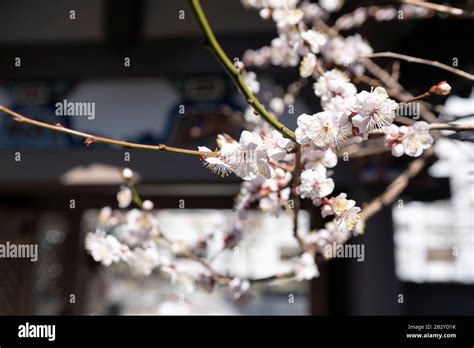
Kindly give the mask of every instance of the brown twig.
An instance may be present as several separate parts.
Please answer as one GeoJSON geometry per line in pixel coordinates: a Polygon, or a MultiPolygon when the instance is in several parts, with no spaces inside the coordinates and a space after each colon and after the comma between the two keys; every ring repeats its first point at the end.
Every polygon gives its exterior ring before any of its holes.
{"type": "Polygon", "coordinates": [[[384,207],[390,205],[405,189],[408,185],[411,179],[415,177],[422,171],[426,164],[428,159],[434,154],[433,148],[429,148],[422,156],[410,163],[407,169],[398,176],[395,179],[387,188],[384,192],[375,198],[370,202],[364,206],[361,212],[361,219],[365,221],[378,212],[384,207]]]}
{"type": "Polygon", "coordinates": [[[464,16],[469,17],[473,16],[473,12],[468,12],[462,9],[450,6],[432,3],[426,1],[416,0],[400,0],[401,3],[411,4],[412,5],[425,8],[431,10],[442,13],[454,16],[464,16]]]}
{"type": "Polygon", "coordinates": [[[397,59],[397,61],[394,61],[394,64],[393,62],[392,67],[391,76],[393,80],[398,82],[398,81],[400,77],[400,63],[397,59]]]}
{"type": "MultiPolygon", "coordinates": [[[[431,131],[432,130],[449,130],[457,132],[468,131],[474,131],[474,125],[470,124],[459,124],[439,123],[433,123],[429,125],[431,131]]],[[[385,134],[382,129],[377,129],[370,132],[371,135],[380,135],[385,134]]]]}
{"type": "Polygon", "coordinates": [[[105,137],[97,136],[91,134],[70,129],[58,124],[50,124],[32,119],[18,113],[4,106],[0,106],[0,111],[13,118],[14,121],[21,123],[27,124],[57,132],[64,133],[80,137],[85,139],[84,144],[89,145],[96,143],[102,143],[119,146],[127,148],[148,150],[169,152],[193,155],[203,157],[214,157],[219,155],[219,152],[203,152],[195,150],[185,149],[168,146],[163,144],[157,145],[151,145],[135,143],[105,137]]]}
{"type": "Polygon", "coordinates": [[[421,64],[432,66],[448,71],[459,76],[463,77],[472,81],[474,80],[474,75],[473,75],[461,70],[436,61],[414,57],[402,54],[386,51],[388,52],[383,52],[375,53],[361,57],[364,58],[368,58],[389,57],[404,60],[408,62],[416,63],[421,64]]]}
{"type": "Polygon", "coordinates": [[[301,237],[298,232],[298,215],[300,208],[300,203],[301,205],[299,194],[297,193],[297,189],[300,184],[300,177],[302,168],[301,167],[301,152],[299,149],[295,154],[295,165],[294,169],[292,173],[292,184],[291,182],[292,189],[291,198],[293,202],[293,210],[290,206],[289,212],[291,215],[293,222],[293,235],[299,244],[302,250],[306,252],[306,245],[304,241],[301,237]]]}

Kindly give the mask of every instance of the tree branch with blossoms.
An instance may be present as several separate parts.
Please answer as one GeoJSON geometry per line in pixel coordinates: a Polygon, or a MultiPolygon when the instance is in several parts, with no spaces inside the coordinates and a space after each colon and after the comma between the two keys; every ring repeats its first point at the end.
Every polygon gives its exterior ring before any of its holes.
{"type": "Polygon", "coordinates": [[[190,0],[191,6],[196,16],[196,18],[201,28],[207,43],[212,51],[228,73],[242,94],[246,99],[247,103],[263,118],[276,129],[282,133],[286,137],[292,140],[295,139],[294,133],[280,122],[265,109],[252,92],[245,82],[241,72],[241,68],[238,64],[235,66],[222,49],[215,36],[203,10],[200,3],[200,0],[190,0]]]}
{"type": "MultiPolygon", "coordinates": [[[[439,131],[468,132],[474,130],[474,124],[442,123],[437,115],[439,108],[425,101],[432,95],[448,96],[452,87],[444,80],[417,96],[413,96],[399,83],[400,65],[396,63],[391,73],[375,63],[371,58],[386,57],[433,66],[472,80],[473,75],[438,62],[390,52],[374,53],[369,43],[358,34],[345,37],[341,32],[360,26],[369,16],[378,17],[364,8],[331,20],[343,4],[343,0],[313,2],[294,0],[271,1],[267,0],[241,0],[247,8],[258,10],[262,19],[275,21],[278,35],[270,44],[259,49],[246,51],[241,60],[232,61],[219,44],[199,0],[189,0],[207,45],[233,81],[248,104],[243,116],[245,128],[237,140],[224,133],[217,136],[215,150],[200,145],[197,150],[183,149],[162,144],[156,145],[140,144],[98,136],[34,120],[2,106],[0,111],[21,123],[84,138],[85,144],[102,143],[128,148],[179,153],[198,157],[206,168],[223,177],[234,174],[243,180],[234,205],[237,218],[208,235],[202,236],[193,244],[167,234],[166,226],[161,226],[151,201],[142,199],[135,185],[133,172],[128,168],[123,171],[124,184],[117,195],[118,211],[106,206],[99,214],[97,229],[86,236],[86,248],[95,260],[106,266],[122,262],[128,264],[134,273],[149,276],[156,270],[168,276],[174,282],[178,281],[210,291],[219,285],[227,287],[233,299],[239,302],[248,296],[251,284],[287,279],[308,280],[319,275],[317,264],[325,248],[335,243],[340,245],[363,233],[366,221],[384,207],[389,206],[424,168],[433,154],[433,144],[444,135],[439,131]],[[243,222],[254,207],[267,214],[276,215],[286,211],[293,224],[291,232],[299,247],[291,261],[291,270],[285,269],[261,278],[241,279],[234,272],[218,270],[218,261],[221,254],[233,252],[245,236],[243,222]],[[355,158],[389,152],[395,157],[407,156],[415,158],[401,174],[378,197],[360,206],[344,192],[335,196],[336,184],[332,175],[340,157],[355,158]],[[273,95],[270,100],[258,99],[259,82],[251,67],[263,68],[270,65],[296,69],[299,75],[281,96],[273,95]],[[294,102],[300,92],[306,87],[311,87],[323,111],[298,115],[296,130],[289,129],[279,119],[294,102]],[[308,200],[327,222],[316,229],[305,233],[300,231],[298,221],[301,200],[308,200]],[[403,108],[414,102],[420,103],[420,113],[425,121],[417,121],[416,115],[401,115],[403,108]],[[359,90],[355,83],[370,85],[370,90],[359,90]],[[133,203],[137,208],[129,209],[133,203]]],[[[425,3],[410,1],[413,5],[426,7],[435,11],[455,11],[451,8],[434,7],[425,3]]],[[[412,11],[409,18],[420,16],[412,11]]]]}

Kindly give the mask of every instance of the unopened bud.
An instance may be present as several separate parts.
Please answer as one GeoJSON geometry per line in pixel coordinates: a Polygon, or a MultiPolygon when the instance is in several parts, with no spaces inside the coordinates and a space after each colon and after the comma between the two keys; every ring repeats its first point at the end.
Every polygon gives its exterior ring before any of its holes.
{"type": "Polygon", "coordinates": [[[151,210],[155,207],[154,206],[153,202],[149,200],[145,200],[142,205],[143,209],[146,210],[150,211],[151,210]]]}
{"type": "Polygon", "coordinates": [[[127,180],[132,180],[134,174],[132,170],[128,168],[124,168],[122,172],[122,176],[127,180]]]}
{"type": "Polygon", "coordinates": [[[236,69],[237,69],[240,73],[243,69],[244,71],[245,65],[242,61],[238,60],[234,62],[234,65],[236,69]]]}
{"type": "Polygon", "coordinates": [[[442,81],[436,85],[432,86],[429,91],[431,93],[437,94],[438,95],[442,95],[442,96],[450,94],[451,90],[451,86],[445,81],[442,81]]]}
{"type": "Polygon", "coordinates": [[[261,9],[259,13],[261,18],[265,20],[270,19],[272,15],[272,11],[268,8],[264,8],[262,9],[261,9]]]}

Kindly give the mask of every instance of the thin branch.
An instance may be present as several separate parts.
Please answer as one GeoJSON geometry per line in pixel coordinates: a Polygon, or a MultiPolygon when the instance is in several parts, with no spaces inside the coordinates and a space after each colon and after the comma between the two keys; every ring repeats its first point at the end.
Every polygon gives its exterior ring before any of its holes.
{"type": "Polygon", "coordinates": [[[384,207],[390,205],[405,189],[408,185],[411,179],[417,176],[423,169],[427,163],[428,159],[434,154],[433,148],[430,148],[419,158],[410,163],[407,169],[398,176],[395,179],[387,188],[385,191],[362,208],[361,215],[361,219],[365,221],[380,211],[384,207]]]}
{"type": "Polygon", "coordinates": [[[388,151],[383,142],[379,137],[378,139],[369,139],[363,143],[364,145],[357,143],[346,146],[340,149],[337,153],[338,157],[343,157],[347,156],[351,158],[357,158],[369,156],[374,155],[378,155],[384,153],[388,151]]]}
{"type": "Polygon", "coordinates": [[[450,66],[436,61],[425,59],[415,57],[397,53],[386,51],[388,52],[381,52],[363,56],[362,58],[368,58],[389,57],[404,60],[408,62],[422,64],[432,66],[448,71],[452,73],[470,80],[474,82],[474,75],[468,73],[459,69],[450,66]]]}
{"type": "Polygon", "coordinates": [[[16,122],[23,123],[57,132],[64,133],[80,137],[85,139],[84,143],[87,145],[91,145],[93,143],[104,143],[123,147],[127,148],[148,150],[169,152],[192,155],[203,157],[215,157],[219,155],[219,152],[203,152],[195,150],[185,149],[168,146],[163,144],[157,145],[150,145],[135,143],[98,136],[83,132],[70,129],[58,124],[50,124],[32,119],[18,113],[4,106],[0,106],[0,111],[9,116],[16,122]]]}
{"type": "Polygon", "coordinates": [[[374,79],[366,75],[361,75],[359,76],[355,76],[353,77],[353,81],[356,83],[363,83],[370,87],[376,87],[384,85],[379,81],[380,80],[374,79]]]}
{"type": "Polygon", "coordinates": [[[298,233],[298,215],[300,208],[300,204],[301,204],[299,195],[297,192],[297,188],[300,184],[300,177],[302,168],[301,167],[301,151],[297,151],[295,154],[295,166],[292,172],[292,180],[291,184],[292,188],[291,198],[293,201],[293,209],[289,208],[289,212],[291,215],[293,222],[293,235],[299,244],[302,250],[306,252],[306,245],[304,241],[298,233]]]}
{"type": "Polygon", "coordinates": [[[394,121],[403,125],[407,125],[408,126],[413,125],[416,121],[414,119],[403,116],[396,116],[394,120],[394,121]]]}
{"type": "Polygon", "coordinates": [[[190,4],[200,25],[203,34],[210,48],[234,82],[239,90],[246,99],[247,103],[263,118],[271,125],[286,137],[294,141],[296,140],[294,132],[285,126],[269,113],[250,90],[246,84],[239,70],[237,69],[221,47],[216,38],[208,21],[202,8],[199,0],[190,0],[190,4]]]}
{"type": "Polygon", "coordinates": [[[392,63],[392,68],[391,75],[392,79],[398,82],[400,77],[400,63],[397,59],[397,61],[394,61],[393,65],[392,63]]]}
{"type": "Polygon", "coordinates": [[[440,123],[436,123],[434,124],[430,124],[430,129],[433,130],[449,130],[458,132],[465,131],[473,131],[474,129],[474,125],[470,124],[456,124],[440,123]]]}
{"type": "MultiPolygon", "coordinates": [[[[433,124],[429,124],[430,130],[449,130],[457,132],[468,131],[474,131],[474,125],[472,124],[460,124],[438,123],[431,123],[433,124]]],[[[370,135],[380,135],[385,134],[382,129],[377,129],[370,132],[370,135]]]]}
{"type": "Polygon", "coordinates": [[[449,6],[437,4],[419,0],[400,0],[401,3],[411,4],[412,5],[425,8],[431,10],[442,13],[454,16],[465,16],[469,17],[473,15],[473,13],[468,12],[461,9],[449,6]]]}

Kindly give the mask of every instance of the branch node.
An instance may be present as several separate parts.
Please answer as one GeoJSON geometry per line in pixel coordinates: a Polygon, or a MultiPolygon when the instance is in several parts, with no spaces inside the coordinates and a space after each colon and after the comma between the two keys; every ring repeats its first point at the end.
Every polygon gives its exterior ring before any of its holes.
{"type": "Polygon", "coordinates": [[[85,139],[84,142],[85,145],[88,146],[92,145],[95,141],[95,138],[91,137],[89,137],[85,139]]]}

